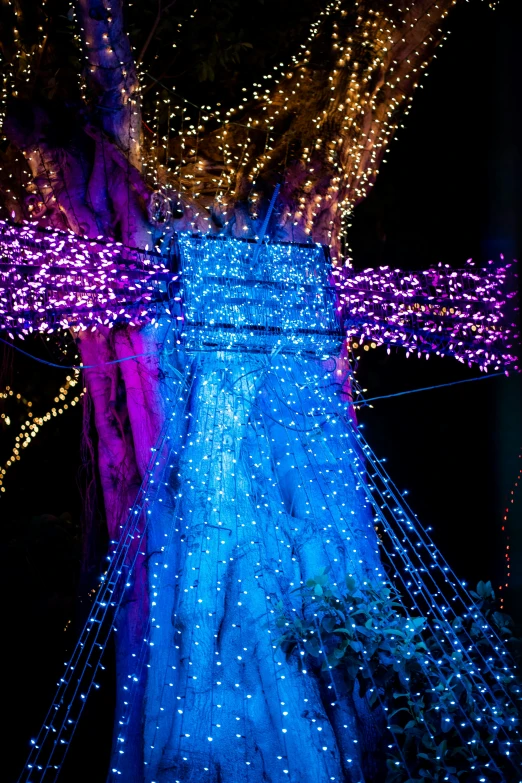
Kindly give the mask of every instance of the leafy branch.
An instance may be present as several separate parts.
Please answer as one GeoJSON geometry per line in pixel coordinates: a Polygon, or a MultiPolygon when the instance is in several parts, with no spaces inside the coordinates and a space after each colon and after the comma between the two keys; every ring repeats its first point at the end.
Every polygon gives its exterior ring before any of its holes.
{"type": "Polygon", "coordinates": [[[425,783],[429,781],[507,781],[513,769],[509,756],[518,740],[516,729],[519,720],[520,686],[503,662],[501,653],[493,658],[484,627],[484,616],[510,646],[514,643],[513,624],[509,617],[495,610],[492,584],[480,582],[473,595],[478,610],[449,620],[428,622],[427,618],[409,616],[396,590],[388,585],[359,587],[350,575],[344,587],[330,583],[327,567],[302,587],[303,614],[287,616],[280,603],[277,623],[282,632],[278,642],[288,658],[295,655],[304,670],[312,670],[324,678],[333,668],[339,671],[348,691],[356,688],[372,710],[381,710],[386,717],[388,730],[393,736],[393,744],[386,743],[387,767],[386,783],[425,783]]]}

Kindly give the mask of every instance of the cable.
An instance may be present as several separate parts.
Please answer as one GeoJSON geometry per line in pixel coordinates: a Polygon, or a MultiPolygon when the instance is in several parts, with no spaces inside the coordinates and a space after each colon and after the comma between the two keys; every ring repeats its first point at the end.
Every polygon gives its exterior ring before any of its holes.
{"type": "MultiPolygon", "coordinates": [[[[143,353],[91,365],[76,364],[74,365],[61,365],[53,363],[33,355],[14,344],[0,337],[0,341],[10,347],[31,359],[38,362],[51,367],[61,369],[72,369],[83,370],[121,363],[127,361],[147,356],[156,355],[156,352],[151,352],[143,353]]],[[[466,379],[438,385],[409,390],[362,400],[349,402],[351,406],[364,406],[372,402],[411,394],[419,392],[434,390],[471,382],[484,380],[500,376],[506,374],[503,372],[498,372],[490,375],[486,375],[475,378],[466,379]]]]}
{"type": "Polygon", "coordinates": [[[115,364],[134,359],[146,356],[157,355],[156,352],[150,352],[132,355],[130,356],[91,365],[76,364],[74,365],[64,365],[56,364],[35,356],[24,350],[12,343],[0,337],[0,341],[17,351],[30,358],[36,361],[51,367],[61,369],[75,369],[80,370],[91,369],[103,366],[115,364]]]}
{"type": "Polygon", "coordinates": [[[363,406],[371,402],[405,395],[447,387],[475,381],[479,381],[496,377],[506,374],[503,372],[499,372],[492,374],[453,382],[410,390],[400,392],[362,400],[349,402],[350,405],[356,406],[360,405],[363,406]]]}

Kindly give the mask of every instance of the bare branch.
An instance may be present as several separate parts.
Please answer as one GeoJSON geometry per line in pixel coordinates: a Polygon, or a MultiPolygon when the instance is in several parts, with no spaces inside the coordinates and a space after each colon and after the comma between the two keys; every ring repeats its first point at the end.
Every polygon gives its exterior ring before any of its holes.
{"type": "Polygon", "coordinates": [[[150,31],[137,59],[138,64],[142,62],[149,46],[155,34],[162,17],[169,9],[175,5],[176,0],[172,0],[166,7],[162,8],[162,4],[161,0],[158,0],[158,8],[156,16],[150,31]]]}

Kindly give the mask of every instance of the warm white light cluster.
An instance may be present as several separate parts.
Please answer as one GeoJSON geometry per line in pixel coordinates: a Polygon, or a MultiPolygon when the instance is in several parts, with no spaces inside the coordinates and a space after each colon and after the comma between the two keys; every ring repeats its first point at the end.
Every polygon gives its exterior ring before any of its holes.
{"type": "MultiPolygon", "coordinates": [[[[230,109],[194,106],[189,100],[179,98],[173,112],[169,109],[166,129],[160,118],[161,101],[157,101],[152,123],[154,130],[153,155],[157,156],[155,180],[158,185],[176,181],[176,187],[186,199],[199,198],[203,187],[215,191],[212,209],[221,211],[228,227],[239,186],[246,177],[253,184],[262,171],[281,164],[278,157],[286,143],[287,153],[295,140],[300,146],[300,174],[293,170],[292,200],[298,199],[279,220],[293,239],[304,239],[312,235],[328,245],[349,227],[352,209],[373,184],[385,152],[410,106],[414,92],[433,52],[437,39],[447,40],[438,27],[450,11],[441,9],[436,2],[428,13],[421,4],[411,3],[389,12],[356,5],[355,9],[345,9],[341,0],[335,0],[323,8],[291,64],[279,63],[249,90],[244,88],[240,103],[230,109]],[[216,122],[223,170],[211,176],[198,158],[199,144],[216,122]],[[317,81],[317,63],[311,63],[312,50],[318,36],[328,37],[335,64],[324,85],[317,81]],[[293,130],[304,107],[322,105],[310,119],[315,134],[302,147],[303,130],[293,130]],[[172,166],[169,158],[170,140],[172,132],[179,136],[180,150],[176,166],[172,166]],[[355,17],[348,35],[341,31],[349,15],[355,17]],[[182,118],[174,132],[170,124],[177,114],[182,118]],[[289,128],[280,122],[285,117],[293,118],[289,128]],[[435,20],[423,33],[429,16],[435,20]]],[[[250,232],[250,225],[237,226],[238,216],[234,214],[236,235],[250,232]]],[[[252,219],[256,219],[254,204],[252,219]]]]}
{"type": "MultiPolygon", "coordinates": [[[[9,34],[7,30],[3,30],[5,49],[0,54],[0,140],[5,143],[6,139],[3,133],[3,126],[6,116],[6,107],[8,99],[23,97],[24,88],[30,84],[35,74],[33,63],[39,59],[45,46],[46,37],[43,27],[38,26],[38,39],[30,49],[23,44],[20,38],[18,26],[24,22],[21,18],[22,14],[19,4],[9,0],[4,5],[9,8],[3,11],[7,24],[7,13],[12,12],[12,38],[13,57],[10,61],[6,55],[6,51],[9,47],[8,38],[9,34]]],[[[9,156],[5,158],[4,167],[0,166],[0,171],[4,180],[3,186],[7,205],[18,199],[18,190],[13,185],[12,179],[16,166],[17,174],[21,171],[26,173],[25,161],[19,151],[11,147],[9,156]]],[[[42,0],[40,6],[44,9],[47,4],[47,0],[42,0]]],[[[21,182],[22,188],[28,183],[21,182]]],[[[25,179],[24,173],[21,179],[25,179]]]]}
{"type": "MultiPolygon", "coordinates": [[[[84,389],[67,403],[69,393],[79,382],[80,370],[75,369],[72,375],[68,375],[53,402],[58,404],[41,416],[35,416],[32,411],[28,411],[27,418],[22,424],[16,436],[11,455],[0,470],[0,492],[5,492],[4,477],[8,469],[20,460],[22,451],[30,445],[43,426],[54,418],[66,412],[70,406],[74,407],[84,395],[84,389]]],[[[8,386],[2,396],[6,398],[14,395],[13,390],[8,386]]],[[[0,417],[9,425],[9,417],[3,412],[0,417]]],[[[32,408],[32,401],[26,401],[27,408],[32,408]]],[[[21,400],[21,395],[17,393],[16,398],[21,400]]]]}

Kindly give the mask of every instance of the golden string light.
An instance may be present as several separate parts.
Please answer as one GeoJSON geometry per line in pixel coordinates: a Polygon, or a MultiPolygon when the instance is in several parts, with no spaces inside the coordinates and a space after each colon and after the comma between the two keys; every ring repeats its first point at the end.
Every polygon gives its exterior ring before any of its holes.
{"type": "MultiPolygon", "coordinates": [[[[14,53],[10,61],[2,52],[1,63],[2,81],[0,91],[0,127],[5,119],[6,102],[10,96],[17,97],[19,93],[16,83],[21,82],[30,83],[33,72],[33,62],[43,50],[46,40],[43,26],[38,26],[37,30],[39,35],[38,39],[32,47],[27,48],[23,43],[20,37],[18,26],[21,15],[21,10],[8,0],[7,5],[13,13],[12,41],[14,53]]],[[[44,9],[48,0],[42,0],[40,6],[44,9]]]]}
{"type": "MultiPolygon", "coordinates": [[[[305,100],[315,101],[316,73],[312,64],[312,47],[316,38],[325,33],[325,22],[329,19],[333,67],[321,92],[328,97],[326,106],[310,117],[315,136],[300,151],[300,162],[306,178],[297,188],[297,204],[282,216],[288,227],[329,244],[339,232],[344,234],[349,227],[354,206],[371,188],[390,141],[402,125],[397,113],[399,109],[407,116],[416,89],[432,55],[436,39],[448,40],[437,25],[441,24],[456,1],[446,8],[435,2],[424,12],[414,3],[407,4],[394,19],[393,13],[367,8],[360,2],[355,3],[355,18],[348,34],[342,34],[341,25],[348,12],[342,8],[342,0],[328,3],[310,28],[307,38],[289,64],[280,62],[254,83],[251,89],[244,87],[238,104],[228,109],[218,104],[214,107],[195,107],[202,113],[196,122],[190,115],[190,102],[182,99],[176,109],[182,116],[179,138],[178,163],[174,170],[179,176],[179,191],[197,197],[201,184],[197,159],[193,168],[192,161],[197,153],[197,137],[209,120],[219,123],[215,137],[223,164],[222,171],[210,180],[215,205],[225,214],[238,183],[246,176],[252,184],[278,153],[278,143],[291,144],[293,129],[278,133],[278,121],[291,111],[297,116],[305,100]],[[254,134],[260,133],[266,140],[261,155],[254,134]],[[405,51],[404,29],[415,42],[405,51]],[[328,176],[327,190],[319,190],[318,181],[328,176]],[[249,105],[256,105],[256,120],[248,111],[249,105]],[[433,19],[426,34],[423,25],[431,15],[433,19]],[[239,126],[245,126],[246,137],[239,132],[239,126]]],[[[156,154],[164,154],[165,143],[169,147],[170,125],[166,136],[160,135],[158,125],[156,154]]],[[[166,177],[172,174],[167,155],[166,177]]],[[[350,265],[349,256],[343,263],[350,265]]],[[[169,119],[175,116],[169,109],[169,119]]]]}
{"type": "MultiPolygon", "coordinates": [[[[54,401],[59,407],[54,406],[42,416],[35,416],[32,411],[28,412],[26,420],[21,424],[19,432],[15,437],[14,445],[10,456],[0,470],[0,492],[5,492],[4,480],[7,470],[20,460],[22,451],[30,445],[45,423],[64,413],[71,408],[77,405],[86,392],[85,388],[67,403],[67,398],[72,389],[78,385],[80,373],[80,369],[75,369],[72,375],[67,376],[65,382],[59,389],[54,401]]],[[[3,399],[11,397],[24,403],[28,408],[32,408],[32,402],[27,400],[7,386],[4,392],[0,394],[3,399]]],[[[0,417],[8,427],[11,423],[10,418],[3,412],[0,417]]]]}
{"type": "MultiPolygon", "coordinates": [[[[328,213],[327,224],[322,226],[321,240],[330,243],[335,229],[347,230],[353,205],[372,185],[384,149],[398,126],[393,113],[405,100],[401,90],[402,80],[424,69],[430,55],[429,49],[424,62],[417,63],[422,46],[434,41],[433,36],[428,36],[407,59],[416,58],[409,73],[403,75],[400,69],[403,58],[392,62],[390,53],[403,34],[402,21],[413,27],[419,21],[411,7],[406,7],[398,23],[371,9],[357,18],[351,34],[343,41],[338,21],[331,20],[331,43],[336,65],[328,77],[330,94],[327,107],[310,119],[316,130],[316,139],[301,151],[301,161],[310,178],[298,191],[298,205],[284,216],[288,226],[292,223],[309,236],[315,230],[323,212],[328,213]],[[380,69],[386,73],[387,107],[368,130],[362,127],[365,117],[382,108],[377,102],[377,91],[369,85],[380,69]],[[322,150],[324,163],[329,169],[329,184],[326,192],[316,192],[319,175],[317,153],[322,150]],[[370,57],[361,57],[361,50],[370,51],[370,57]]],[[[157,189],[178,178],[177,190],[192,199],[200,196],[202,167],[197,160],[198,136],[210,119],[219,123],[216,138],[223,168],[211,181],[214,199],[227,224],[228,197],[245,175],[251,183],[269,163],[281,138],[275,126],[282,115],[295,110],[300,97],[312,88],[310,59],[314,40],[324,32],[324,21],[335,14],[348,15],[342,8],[342,0],[337,0],[328,4],[310,28],[307,38],[288,66],[281,62],[254,84],[250,91],[244,86],[239,104],[228,109],[219,105],[198,107],[198,120],[191,118],[191,103],[177,95],[179,103],[173,111],[168,99],[157,97],[149,120],[153,136],[145,169],[157,189]],[[182,116],[178,134],[177,166],[170,166],[171,118],[182,116]],[[243,113],[253,101],[263,113],[259,120],[243,113]],[[251,135],[255,132],[265,137],[266,141],[261,155],[251,135]],[[160,108],[167,107],[166,135],[160,128],[160,108]],[[248,136],[230,132],[237,129],[236,115],[248,136]]],[[[196,213],[186,215],[192,228],[196,230],[196,213]]],[[[447,12],[438,14],[441,20],[447,12]]]]}

